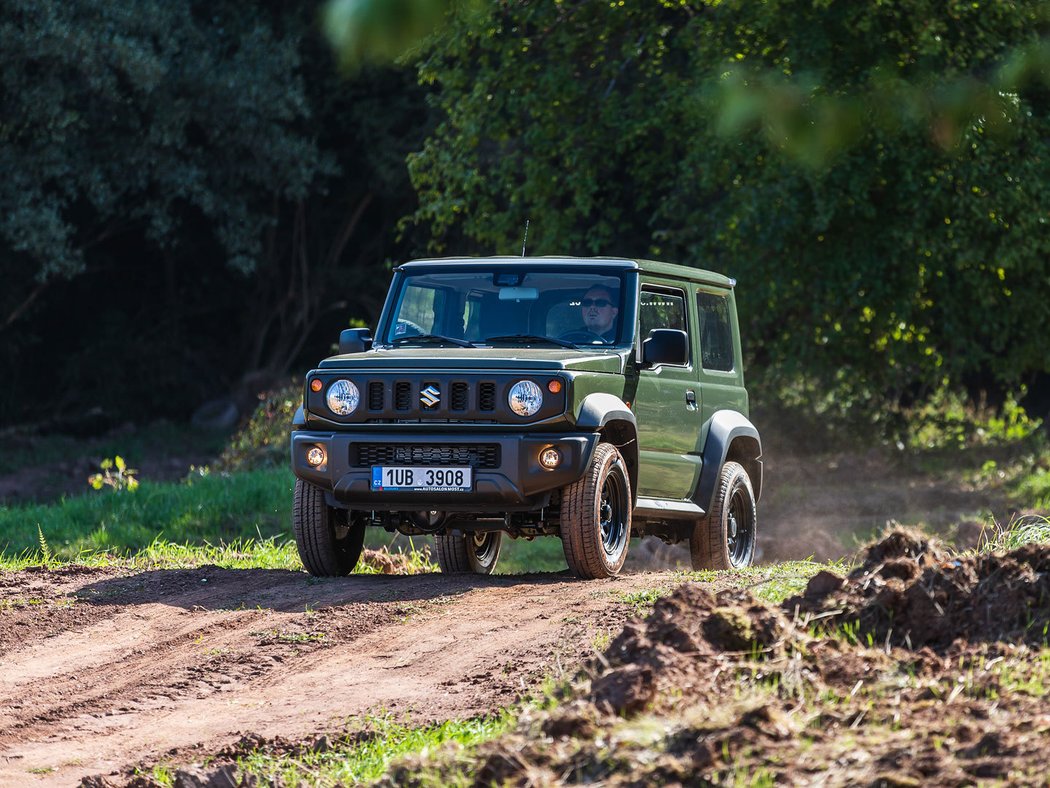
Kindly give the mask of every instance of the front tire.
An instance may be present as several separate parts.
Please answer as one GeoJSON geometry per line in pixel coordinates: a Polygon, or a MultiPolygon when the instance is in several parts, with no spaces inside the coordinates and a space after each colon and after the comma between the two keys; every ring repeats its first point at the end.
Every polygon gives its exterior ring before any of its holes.
{"type": "Polygon", "coordinates": [[[435,535],[435,542],[437,558],[442,574],[473,573],[487,575],[492,573],[498,560],[501,548],[503,534],[499,530],[490,532],[455,535],[435,535]]]}
{"type": "Polygon", "coordinates": [[[561,511],[561,535],[565,557],[569,567],[578,577],[590,579],[611,577],[618,574],[625,561],[630,537],[632,504],[630,484],[625,461],[617,449],[609,443],[600,443],[597,447],[590,467],[584,477],[563,489],[561,511]]]}
{"type": "Polygon", "coordinates": [[[365,524],[354,517],[352,512],[327,506],[323,489],[297,478],[295,485],[293,507],[293,524],[296,543],[304,568],[312,575],[322,577],[348,576],[357,564],[363,548],[365,524]]]}
{"type": "Polygon", "coordinates": [[[721,570],[742,568],[750,565],[754,559],[757,531],[757,509],[753,489],[747,471],[737,462],[727,462],[723,465],[710,514],[696,524],[690,539],[690,550],[693,570],[721,570]]]}

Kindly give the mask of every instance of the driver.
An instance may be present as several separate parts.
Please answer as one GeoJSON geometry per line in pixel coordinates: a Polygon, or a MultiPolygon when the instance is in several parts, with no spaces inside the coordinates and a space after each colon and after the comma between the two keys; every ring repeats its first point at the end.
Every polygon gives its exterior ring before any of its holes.
{"type": "Polygon", "coordinates": [[[581,311],[585,330],[597,335],[607,342],[613,342],[616,338],[616,318],[619,311],[612,291],[604,285],[592,285],[581,300],[581,311]]]}

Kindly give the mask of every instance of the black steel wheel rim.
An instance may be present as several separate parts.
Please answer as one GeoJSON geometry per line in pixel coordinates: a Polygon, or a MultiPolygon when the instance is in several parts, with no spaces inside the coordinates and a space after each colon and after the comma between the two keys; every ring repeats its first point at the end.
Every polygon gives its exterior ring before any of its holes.
{"type": "Polygon", "coordinates": [[[607,557],[616,560],[626,544],[627,530],[626,491],[622,469],[615,465],[603,481],[599,506],[599,526],[603,550],[607,557]]]}
{"type": "Polygon", "coordinates": [[[726,539],[728,552],[732,566],[739,567],[747,565],[753,550],[755,537],[755,522],[754,511],[743,487],[738,485],[733,492],[727,517],[726,539]]]}
{"type": "Polygon", "coordinates": [[[493,561],[496,545],[496,532],[486,532],[484,533],[474,533],[470,540],[470,547],[479,565],[486,566],[493,561]]]}

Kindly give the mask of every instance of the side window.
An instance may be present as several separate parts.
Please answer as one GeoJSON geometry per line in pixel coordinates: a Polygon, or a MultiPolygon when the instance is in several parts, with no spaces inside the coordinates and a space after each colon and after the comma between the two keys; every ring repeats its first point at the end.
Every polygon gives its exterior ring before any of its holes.
{"type": "Polygon", "coordinates": [[[698,291],[697,296],[701,337],[701,361],[704,369],[719,371],[732,371],[734,367],[734,356],[733,341],[728,303],[726,297],[698,291]]]}
{"type": "Polygon", "coordinates": [[[644,286],[640,294],[639,307],[639,335],[643,341],[647,338],[651,330],[661,328],[682,330],[688,332],[688,326],[686,317],[685,294],[681,291],[666,291],[646,290],[644,286]]]}

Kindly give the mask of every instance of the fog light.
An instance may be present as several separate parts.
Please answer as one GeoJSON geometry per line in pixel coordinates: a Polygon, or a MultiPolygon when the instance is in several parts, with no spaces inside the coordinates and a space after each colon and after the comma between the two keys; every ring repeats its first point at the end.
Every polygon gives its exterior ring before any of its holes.
{"type": "Polygon", "coordinates": [[[324,464],[326,460],[326,455],[324,450],[318,446],[314,446],[309,449],[306,454],[307,461],[311,466],[318,467],[324,464]]]}
{"type": "Polygon", "coordinates": [[[554,469],[559,465],[562,459],[560,451],[556,448],[552,447],[548,447],[541,452],[539,456],[540,464],[547,469],[554,469]]]}

